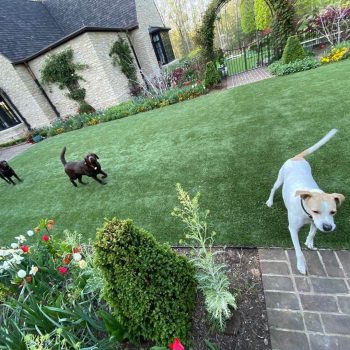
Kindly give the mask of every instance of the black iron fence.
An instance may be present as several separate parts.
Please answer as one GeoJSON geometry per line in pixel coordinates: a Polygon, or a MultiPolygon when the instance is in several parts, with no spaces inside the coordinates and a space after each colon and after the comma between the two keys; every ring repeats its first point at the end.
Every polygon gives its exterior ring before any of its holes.
{"type": "Polygon", "coordinates": [[[272,51],[270,45],[270,39],[267,37],[262,40],[255,42],[247,46],[231,50],[222,50],[224,55],[224,65],[219,69],[224,73],[229,76],[237,74],[268,65],[272,59],[272,51]]]}

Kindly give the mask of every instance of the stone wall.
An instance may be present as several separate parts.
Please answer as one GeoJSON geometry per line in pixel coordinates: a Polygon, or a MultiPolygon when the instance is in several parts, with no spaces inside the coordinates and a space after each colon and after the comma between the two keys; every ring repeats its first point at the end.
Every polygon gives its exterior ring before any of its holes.
{"type": "MultiPolygon", "coordinates": [[[[50,53],[58,53],[69,48],[73,49],[74,53],[74,61],[78,63],[87,65],[87,67],[79,72],[85,81],[81,80],[79,84],[86,89],[86,101],[97,110],[106,108],[124,101],[130,98],[127,79],[118,66],[113,66],[112,60],[109,56],[110,49],[119,36],[125,37],[125,33],[107,32],[87,32],[69,41],[50,51],[50,53]]],[[[67,90],[60,90],[57,86],[53,85],[49,87],[45,85],[45,89],[50,98],[62,116],[76,114],[78,109],[78,104],[66,97],[67,90]]],[[[36,77],[40,79],[40,71],[45,61],[49,54],[45,54],[30,61],[29,64],[36,77]]]]}
{"type": "Polygon", "coordinates": [[[160,71],[159,65],[154,50],[149,32],[149,26],[164,27],[161,17],[153,0],[136,0],[136,8],[139,25],[139,29],[135,30],[130,33],[130,38],[144,74],[150,78],[159,75],[160,71]]]}
{"type": "MultiPolygon", "coordinates": [[[[48,124],[55,119],[55,115],[28,72],[24,65],[13,66],[6,58],[0,55],[0,88],[3,89],[8,96],[19,111],[32,127],[40,127],[48,124]]],[[[27,129],[24,124],[6,130],[0,131],[0,143],[5,143],[16,139],[23,136],[27,129]]]]}

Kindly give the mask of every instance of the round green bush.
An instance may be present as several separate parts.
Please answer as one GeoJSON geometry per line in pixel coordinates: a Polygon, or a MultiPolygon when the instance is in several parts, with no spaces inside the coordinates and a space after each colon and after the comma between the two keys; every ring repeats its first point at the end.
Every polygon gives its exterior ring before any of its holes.
{"type": "Polygon", "coordinates": [[[194,277],[195,271],[193,266],[186,257],[177,255],[166,245],[159,244],[151,234],[134,226],[131,220],[122,221],[115,219],[105,222],[104,227],[97,230],[97,240],[95,244],[96,252],[96,263],[102,272],[106,283],[104,297],[113,310],[114,314],[120,323],[126,330],[130,339],[134,341],[149,340],[161,345],[167,346],[176,336],[186,343],[186,341],[190,327],[191,314],[195,305],[196,285],[194,277]]]}
{"type": "Polygon", "coordinates": [[[290,36],[287,41],[286,45],[283,52],[282,58],[281,60],[282,64],[287,64],[293,62],[297,60],[301,60],[305,58],[305,53],[303,48],[299,40],[298,36],[290,36]]]}
{"type": "Polygon", "coordinates": [[[204,79],[205,86],[207,87],[211,87],[221,82],[221,78],[220,74],[217,69],[215,65],[212,61],[211,61],[207,63],[206,68],[204,79]]]}

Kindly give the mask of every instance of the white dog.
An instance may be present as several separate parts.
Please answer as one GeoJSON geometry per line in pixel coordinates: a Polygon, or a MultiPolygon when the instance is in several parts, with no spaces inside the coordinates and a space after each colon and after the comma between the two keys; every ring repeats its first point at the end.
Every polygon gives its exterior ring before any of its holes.
{"type": "Polygon", "coordinates": [[[344,195],[336,193],[330,194],[324,193],[318,186],[312,176],[310,164],[303,158],[318,149],[334,136],[337,130],[333,129],[329,133],[313,146],[285,162],[279,172],[278,177],[271,191],[269,198],[266,203],[270,208],[273,204],[273,199],[275,191],[283,184],[282,194],[285,205],[288,211],[288,215],[289,229],[296,254],[297,262],[297,267],[301,274],[306,274],[306,266],[304,257],[300,246],[298,234],[301,227],[306,224],[310,224],[310,230],[305,243],[308,248],[314,250],[314,239],[317,229],[323,232],[333,231],[336,227],[333,217],[336,213],[337,208],[345,199],[344,195]]]}

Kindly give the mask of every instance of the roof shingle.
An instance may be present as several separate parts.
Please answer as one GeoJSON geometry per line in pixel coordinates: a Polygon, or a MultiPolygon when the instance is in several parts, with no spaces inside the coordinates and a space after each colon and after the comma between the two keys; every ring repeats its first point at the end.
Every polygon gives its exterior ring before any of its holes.
{"type": "Polygon", "coordinates": [[[137,26],[137,20],[135,0],[45,0],[41,1],[23,0],[1,0],[0,23],[0,53],[6,57],[12,62],[19,61],[31,56],[58,41],[84,28],[117,29],[129,29],[137,26]]]}

